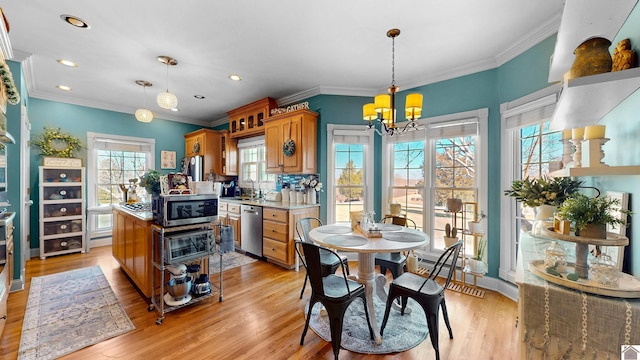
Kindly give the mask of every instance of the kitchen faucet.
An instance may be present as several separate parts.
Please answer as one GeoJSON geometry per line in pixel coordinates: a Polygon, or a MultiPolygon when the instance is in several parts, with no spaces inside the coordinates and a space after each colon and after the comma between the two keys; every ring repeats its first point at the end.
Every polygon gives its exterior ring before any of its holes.
{"type": "Polygon", "coordinates": [[[254,191],[255,185],[254,181],[250,178],[248,178],[244,181],[250,181],[252,183],[251,192],[251,200],[254,200],[255,194],[254,195],[255,189],[254,191]]]}

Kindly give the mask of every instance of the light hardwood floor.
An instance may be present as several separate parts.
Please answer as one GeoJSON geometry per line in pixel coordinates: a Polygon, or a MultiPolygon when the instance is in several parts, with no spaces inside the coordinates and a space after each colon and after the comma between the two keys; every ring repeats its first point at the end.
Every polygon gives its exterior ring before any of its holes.
{"type": "MultiPolygon", "coordinates": [[[[148,312],[148,301],[136,291],[111,255],[111,247],[92,248],[90,253],[52,257],[42,260],[35,258],[27,262],[27,285],[26,290],[10,294],[8,302],[8,321],[0,343],[0,359],[17,359],[23,317],[27,301],[31,277],[99,264],[136,328],[130,332],[70,354],[62,359],[247,359],[333,359],[331,345],[317,336],[312,330],[308,332],[303,346],[299,345],[304,322],[303,308],[309,296],[309,288],[303,300],[298,299],[305,272],[286,271],[275,265],[262,261],[224,272],[224,302],[218,302],[218,296],[212,297],[198,304],[168,313],[162,325],[156,325],[156,312],[148,312]]],[[[491,290],[481,299],[447,290],[446,299],[455,339],[450,340],[441,316],[440,345],[442,359],[516,359],[517,330],[515,326],[517,307],[513,301],[491,290]]],[[[341,349],[340,359],[433,359],[435,355],[428,337],[424,342],[409,351],[387,355],[367,355],[354,353],[341,349]]],[[[357,264],[353,263],[350,268],[357,269],[357,264]]]]}

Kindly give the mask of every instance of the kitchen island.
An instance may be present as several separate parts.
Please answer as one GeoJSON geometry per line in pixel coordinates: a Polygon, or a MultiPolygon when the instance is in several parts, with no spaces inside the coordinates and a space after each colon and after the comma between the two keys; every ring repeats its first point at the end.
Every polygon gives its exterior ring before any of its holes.
{"type": "Polygon", "coordinates": [[[152,287],[151,226],[153,223],[153,215],[151,211],[133,211],[119,205],[113,205],[113,215],[112,248],[113,255],[129,278],[145,297],[150,298],[152,287]]]}

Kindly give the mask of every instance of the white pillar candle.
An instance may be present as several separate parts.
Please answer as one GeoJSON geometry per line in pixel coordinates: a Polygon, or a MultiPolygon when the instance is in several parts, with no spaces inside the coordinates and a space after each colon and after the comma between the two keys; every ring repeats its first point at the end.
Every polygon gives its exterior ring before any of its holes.
{"type": "Polygon", "coordinates": [[[572,139],[583,139],[584,133],[584,128],[576,128],[572,129],[572,139]]]}
{"type": "Polygon", "coordinates": [[[584,138],[585,140],[592,139],[603,139],[605,136],[605,125],[593,125],[589,126],[586,126],[585,129],[584,134],[584,138]]]}

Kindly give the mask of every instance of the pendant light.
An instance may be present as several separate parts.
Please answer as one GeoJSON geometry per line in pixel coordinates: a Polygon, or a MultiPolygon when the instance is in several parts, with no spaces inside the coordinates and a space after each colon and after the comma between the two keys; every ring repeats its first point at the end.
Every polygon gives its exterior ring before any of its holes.
{"type": "Polygon", "coordinates": [[[146,87],[151,87],[152,85],[151,83],[143,80],[137,80],[134,82],[138,85],[143,87],[144,91],[143,108],[137,109],[135,112],[135,117],[138,121],[148,123],[153,120],[153,113],[146,108],[146,87]]]}
{"type": "Polygon", "coordinates": [[[161,108],[168,109],[172,109],[177,108],[178,102],[177,96],[169,91],[169,76],[168,74],[169,70],[169,66],[174,66],[178,64],[177,60],[171,57],[167,56],[158,56],[157,59],[160,62],[166,64],[167,68],[167,87],[165,92],[162,92],[157,95],[157,103],[161,108]]]}
{"type": "MultiPolygon", "coordinates": [[[[373,120],[381,124],[381,127],[387,135],[401,134],[409,130],[418,128],[418,124],[414,120],[421,118],[423,95],[418,93],[407,94],[404,112],[405,118],[410,121],[402,128],[398,128],[396,121],[397,117],[395,105],[395,94],[399,91],[399,87],[395,83],[395,38],[400,35],[400,29],[392,29],[387,32],[387,37],[392,38],[392,80],[391,85],[388,89],[388,94],[380,94],[375,96],[373,103],[368,103],[363,106],[363,119],[369,122],[369,128],[374,128],[373,120]]],[[[382,135],[382,132],[377,129],[375,131],[382,135]]]]}

